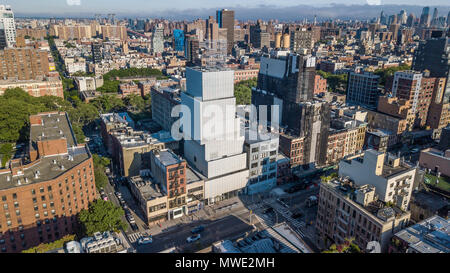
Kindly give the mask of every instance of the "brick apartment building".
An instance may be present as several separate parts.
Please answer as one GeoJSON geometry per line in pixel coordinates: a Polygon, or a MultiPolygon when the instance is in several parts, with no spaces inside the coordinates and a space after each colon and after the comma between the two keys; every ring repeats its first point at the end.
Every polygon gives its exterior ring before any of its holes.
{"type": "Polygon", "coordinates": [[[64,98],[64,95],[62,82],[59,77],[48,77],[50,78],[45,78],[41,80],[25,80],[21,81],[5,80],[0,80],[0,95],[3,95],[7,89],[20,88],[22,89],[30,95],[35,97],[48,96],[55,96],[59,97],[64,98]]]}
{"type": "Polygon", "coordinates": [[[314,82],[314,94],[318,94],[327,92],[327,80],[323,78],[323,77],[319,75],[315,75],[314,82]]]}
{"type": "Polygon", "coordinates": [[[30,116],[30,142],[27,155],[22,158],[16,158],[7,163],[6,169],[0,169],[0,201],[3,208],[0,217],[0,246],[1,252],[17,252],[44,243],[51,242],[73,232],[76,228],[76,214],[89,206],[87,204],[96,198],[92,156],[85,144],[78,145],[66,113],[58,112],[49,112],[30,116]]]}
{"type": "Polygon", "coordinates": [[[5,48],[4,50],[0,50],[0,79],[6,80],[10,79],[21,80],[33,80],[39,77],[43,77],[48,75],[49,71],[48,53],[43,50],[36,49],[29,47],[24,48],[5,48]]]}

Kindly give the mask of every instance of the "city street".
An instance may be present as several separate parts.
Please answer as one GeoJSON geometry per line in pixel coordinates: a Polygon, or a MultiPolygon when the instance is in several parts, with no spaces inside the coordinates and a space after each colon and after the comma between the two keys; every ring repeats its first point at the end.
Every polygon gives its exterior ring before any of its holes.
{"type": "Polygon", "coordinates": [[[223,218],[213,221],[206,220],[202,221],[198,221],[178,227],[176,227],[169,231],[162,233],[153,236],[153,242],[146,245],[140,245],[134,244],[138,252],[149,253],[159,252],[172,247],[177,247],[182,252],[193,252],[209,246],[215,242],[226,239],[232,239],[238,236],[243,235],[247,232],[251,231],[253,227],[236,216],[230,215],[223,218]],[[203,225],[205,229],[201,234],[201,238],[198,242],[188,243],[186,241],[187,237],[192,236],[191,229],[199,225],[203,225]]]}

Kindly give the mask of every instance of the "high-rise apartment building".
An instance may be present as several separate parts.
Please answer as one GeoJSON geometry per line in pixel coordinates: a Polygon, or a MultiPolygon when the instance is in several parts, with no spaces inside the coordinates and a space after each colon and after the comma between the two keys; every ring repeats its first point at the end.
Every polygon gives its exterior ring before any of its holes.
{"type": "Polygon", "coordinates": [[[0,50],[0,79],[9,80],[7,79],[29,80],[33,80],[48,75],[49,71],[48,53],[43,50],[36,49],[29,47],[23,48],[5,48],[4,50],[0,50]]]}
{"type": "Polygon", "coordinates": [[[311,30],[304,27],[300,27],[290,32],[290,50],[293,52],[302,52],[302,50],[308,50],[309,53],[312,48],[313,48],[314,44],[313,32],[311,30]]]}
{"type": "Polygon", "coordinates": [[[0,5],[0,28],[1,30],[1,25],[3,25],[4,33],[5,33],[6,43],[7,47],[12,47],[15,45],[16,41],[16,28],[15,23],[14,14],[10,6],[6,5],[0,5]]]}
{"type": "Polygon", "coordinates": [[[235,18],[235,14],[233,10],[223,9],[222,10],[218,10],[216,13],[216,17],[219,28],[226,28],[227,30],[227,54],[231,55],[233,46],[234,44],[234,32],[235,18]]]}
{"type": "Polygon", "coordinates": [[[163,52],[164,50],[164,29],[162,25],[160,24],[159,24],[154,27],[152,35],[152,50],[153,54],[158,54],[163,52]]]}
{"type": "Polygon", "coordinates": [[[91,46],[92,55],[94,64],[98,63],[102,63],[101,62],[103,58],[102,49],[102,43],[98,42],[93,42],[91,46]]]}
{"type": "Polygon", "coordinates": [[[183,52],[184,50],[184,31],[180,29],[174,29],[173,32],[173,47],[175,51],[183,52]]]}
{"type": "Polygon", "coordinates": [[[77,223],[76,214],[82,210],[87,208],[89,203],[96,198],[96,192],[94,170],[92,155],[85,144],[78,145],[67,114],[59,112],[49,112],[30,116],[30,146],[28,151],[27,158],[18,158],[10,160],[4,169],[0,170],[0,196],[3,209],[3,213],[0,219],[0,247],[2,252],[17,252],[44,243],[51,242],[75,231],[77,223]]]}
{"type": "Polygon", "coordinates": [[[379,76],[369,72],[360,73],[350,72],[348,76],[346,99],[346,103],[353,105],[359,105],[368,108],[372,109],[376,109],[380,92],[378,89],[379,76]]]}
{"type": "MultiPolygon", "coordinates": [[[[300,137],[304,137],[303,144],[303,164],[324,164],[326,159],[326,145],[328,137],[328,131],[330,120],[330,111],[328,103],[313,100],[313,95],[315,80],[315,58],[309,55],[290,54],[285,56],[262,57],[257,87],[252,90],[252,104],[261,109],[261,106],[267,106],[267,121],[271,123],[271,115],[275,110],[274,105],[278,106],[278,115],[280,119],[282,127],[286,128],[286,132],[294,138],[300,137]]],[[[265,117],[259,116],[260,119],[265,117]]],[[[290,152],[285,155],[289,156],[290,152]]]]}
{"type": "Polygon", "coordinates": [[[184,155],[190,165],[206,177],[205,184],[205,202],[209,204],[236,196],[248,183],[247,155],[244,151],[244,143],[245,137],[240,128],[240,118],[236,117],[236,103],[234,95],[234,71],[223,68],[196,68],[186,68],[186,92],[181,92],[181,102],[190,109],[189,124],[183,125],[184,147],[184,155]],[[205,114],[213,109],[220,112],[213,121],[210,115],[208,119],[205,114]]]}

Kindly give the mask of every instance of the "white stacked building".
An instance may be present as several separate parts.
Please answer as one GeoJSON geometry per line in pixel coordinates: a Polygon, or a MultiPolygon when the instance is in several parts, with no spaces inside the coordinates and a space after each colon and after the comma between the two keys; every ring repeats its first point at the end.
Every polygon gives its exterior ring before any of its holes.
{"type": "Polygon", "coordinates": [[[8,47],[12,47],[15,45],[16,41],[16,29],[14,17],[14,14],[10,6],[6,5],[0,5],[0,29],[3,29],[5,33],[6,42],[6,46],[8,47]]]}
{"type": "Polygon", "coordinates": [[[186,68],[187,90],[181,93],[181,103],[190,109],[190,115],[185,119],[190,121],[190,125],[183,125],[183,132],[185,140],[184,147],[184,156],[190,164],[206,177],[204,194],[206,205],[236,196],[248,183],[247,155],[244,151],[244,145],[245,137],[244,133],[240,128],[240,120],[236,115],[236,100],[234,96],[234,71],[222,68],[186,68]]]}

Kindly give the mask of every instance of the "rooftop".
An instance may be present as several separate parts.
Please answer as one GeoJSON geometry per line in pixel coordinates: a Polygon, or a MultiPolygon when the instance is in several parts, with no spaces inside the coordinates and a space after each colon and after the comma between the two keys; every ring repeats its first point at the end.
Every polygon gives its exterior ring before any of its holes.
{"type": "Polygon", "coordinates": [[[161,151],[156,150],[152,152],[156,155],[155,156],[164,167],[170,166],[173,165],[180,164],[185,161],[180,157],[168,149],[160,150],[161,151]]]}
{"type": "Polygon", "coordinates": [[[347,178],[341,178],[339,179],[333,179],[328,182],[322,182],[322,186],[323,185],[332,189],[338,194],[346,199],[346,200],[367,213],[372,215],[372,217],[382,224],[392,221],[395,217],[402,216],[407,213],[398,208],[394,206],[389,208],[385,203],[381,201],[375,196],[374,200],[370,202],[365,206],[361,204],[356,201],[356,195],[358,191],[362,192],[366,191],[365,185],[360,187],[356,186],[353,182],[347,178]]]}
{"type": "Polygon", "coordinates": [[[160,188],[159,184],[154,182],[151,177],[134,176],[130,178],[130,183],[136,186],[144,200],[150,200],[163,197],[165,194],[161,188],[160,188]]]}
{"type": "Polygon", "coordinates": [[[68,116],[63,112],[52,112],[50,113],[44,113],[33,116],[30,117],[31,121],[30,128],[30,141],[33,142],[41,141],[45,140],[66,139],[68,147],[76,146],[76,140],[73,134],[71,126],[69,122],[68,116]]]}
{"type": "Polygon", "coordinates": [[[405,229],[395,234],[399,238],[408,243],[410,248],[418,252],[423,253],[450,253],[450,221],[436,215],[419,223],[405,229]]]}
{"type": "Polygon", "coordinates": [[[42,182],[55,179],[64,173],[83,162],[91,157],[86,147],[80,147],[68,148],[68,154],[51,156],[42,158],[23,166],[24,169],[21,175],[12,176],[10,171],[6,172],[0,173],[0,190],[6,189],[23,185],[42,182]]]}

